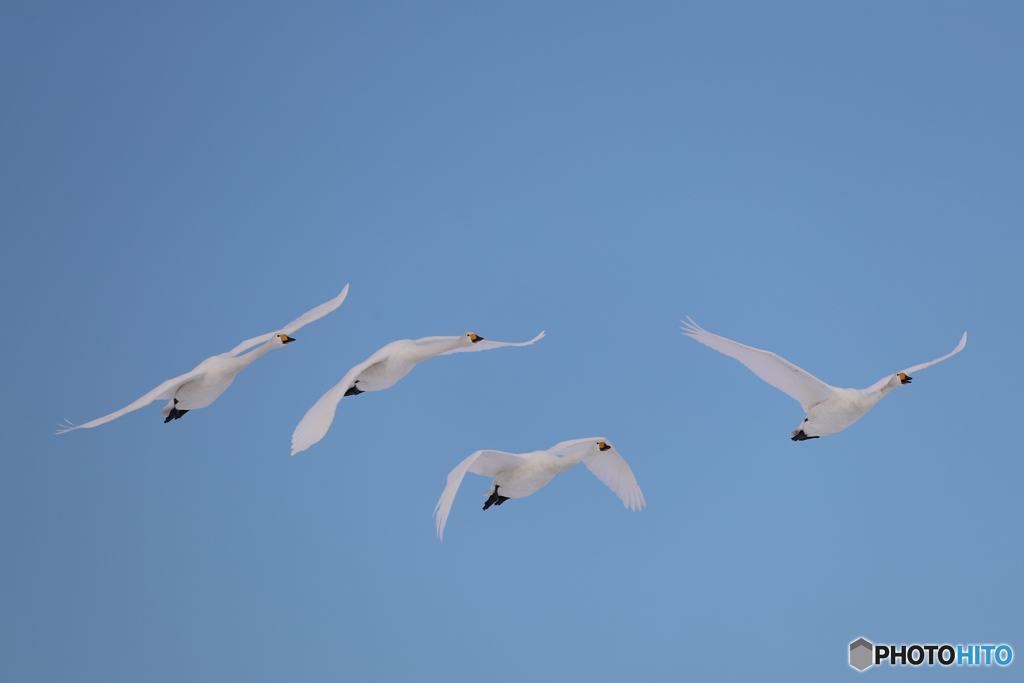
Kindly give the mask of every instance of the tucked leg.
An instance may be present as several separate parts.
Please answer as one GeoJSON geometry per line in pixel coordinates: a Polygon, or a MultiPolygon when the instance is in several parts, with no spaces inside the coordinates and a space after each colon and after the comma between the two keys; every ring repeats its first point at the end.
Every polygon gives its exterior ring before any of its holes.
{"type": "Polygon", "coordinates": [[[500,505],[504,502],[510,498],[502,496],[497,493],[499,488],[496,484],[494,491],[487,500],[483,506],[483,510],[487,510],[491,505],[500,505]]]}
{"type": "Polygon", "coordinates": [[[180,410],[176,408],[178,401],[177,399],[174,399],[174,405],[167,416],[164,421],[165,424],[173,420],[178,419],[188,412],[188,410],[180,410]]]}

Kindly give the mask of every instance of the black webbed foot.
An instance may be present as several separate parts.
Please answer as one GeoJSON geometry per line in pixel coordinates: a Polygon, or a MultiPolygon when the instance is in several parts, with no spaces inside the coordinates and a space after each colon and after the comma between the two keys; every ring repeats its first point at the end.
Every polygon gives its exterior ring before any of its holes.
{"type": "Polygon", "coordinates": [[[365,392],[359,389],[355,385],[359,382],[356,380],[350,388],[345,392],[344,396],[351,396],[358,395],[365,392]]]}
{"type": "Polygon", "coordinates": [[[510,498],[498,494],[498,487],[496,484],[494,492],[490,496],[483,507],[483,510],[487,510],[491,505],[500,505],[504,502],[510,498]]]}
{"type": "Polygon", "coordinates": [[[170,421],[178,419],[188,412],[188,410],[178,410],[176,407],[178,400],[174,399],[175,406],[171,408],[171,410],[167,416],[164,421],[165,424],[170,422],[170,421]]]}
{"type": "Polygon", "coordinates": [[[796,441],[800,441],[819,438],[821,437],[817,436],[808,436],[802,428],[796,434],[791,437],[791,440],[796,441]]]}

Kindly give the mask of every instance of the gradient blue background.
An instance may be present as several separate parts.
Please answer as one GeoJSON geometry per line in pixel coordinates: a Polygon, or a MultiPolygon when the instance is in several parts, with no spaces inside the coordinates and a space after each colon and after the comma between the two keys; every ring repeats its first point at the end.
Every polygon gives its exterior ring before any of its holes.
{"type": "MultiPolygon", "coordinates": [[[[5,355],[0,396],[0,674],[9,681],[768,680],[855,680],[846,647],[861,635],[877,643],[1009,643],[1016,660],[984,675],[1010,681],[1024,665],[1020,352],[1024,199],[1024,10],[1019,3],[528,3],[502,4],[38,3],[0,5],[0,191],[5,355]],[[487,479],[467,476],[439,545],[430,516],[450,469],[477,448],[524,452],[591,435],[609,437],[634,469],[650,507],[632,514],[582,466],[530,497],[481,513],[487,479]],[[803,416],[797,403],[729,359],[679,334],[685,314],[713,332],[778,353],[835,386],[866,387],[887,373],[946,354],[968,330],[966,351],[924,372],[844,433],[799,444],[787,437],[803,416]],[[156,404],[98,428],[53,436],[58,420],[89,421],[126,405],[161,382],[334,296],[348,282],[345,305],[245,371],[214,405],[164,426],[156,404]],[[352,366],[392,340],[470,331],[504,342],[549,335],[532,347],[432,359],[388,391],[345,400],[325,440],[289,458],[289,434],[309,407],[352,366]]],[[[883,667],[868,674],[902,680],[914,672],[883,667]]],[[[957,681],[971,670],[942,670],[957,681]]]]}

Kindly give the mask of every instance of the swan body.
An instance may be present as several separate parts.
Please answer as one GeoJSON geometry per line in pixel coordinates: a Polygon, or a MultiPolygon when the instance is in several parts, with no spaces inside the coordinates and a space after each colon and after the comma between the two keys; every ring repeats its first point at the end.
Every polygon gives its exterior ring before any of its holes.
{"type": "Polygon", "coordinates": [[[305,415],[295,429],[292,436],[292,456],[307,449],[325,436],[333,421],[337,406],[344,396],[355,395],[369,391],[379,391],[389,388],[406,375],[419,363],[436,356],[462,352],[479,351],[509,346],[522,346],[531,345],[546,335],[543,331],[532,340],[521,343],[510,343],[490,341],[470,332],[460,336],[427,337],[416,340],[400,340],[388,344],[348,371],[341,381],[320,398],[305,415]]]}
{"type": "Polygon", "coordinates": [[[624,506],[635,511],[646,505],[642,492],[629,466],[609,441],[599,436],[562,442],[546,450],[517,454],[488,450],[475,451],[448,474],[447,484],[435,508],[436,528],[439,540],[443,540],[443,531],[454,499],[464,477],[467,472],[494,477],[492,485],[484,495],[489,497],[482,509],[486,510],[493,505],[500,505],[510,498],[522,498],[530,495],[546,485],[557,475],[582,462],[622,500],[624,506]]]}
{"type": "Polygon", "coordinates": [[[867,389],[856,389],[832,387],[774,353],[747,346],[707,332],[688,319],[684,323],[684,334],[709,347],[738,360],[762,379],[799,401],[806,414],[804,421],[790,433],[793,441],[801,441],[834,434],[847,428],[862,417],[893,389],[912,382],[910,374],[940,362],[961,351],[966,345],[967,335],[965,331],[956,349],[939,358],[884,377],[867,389]]]}
{"type": "Polygon", "coordinates": [[[227,389],[239,372],[268,351],[284,346],[296,340],[289,335],[307,324],[323,317],[340,306],[347,296],[349,288],[347,284],[337,297],[307,312],[280,330],[246,340],[230,351],[206,359],[188,373],[165,382],[125,408],[82,425],[75,425],[69,422],[58,429],[58,434],[77,429],[94,427],[111,421],[123,415],[148,405],[157,400],[169,399],[161,411],[166,423],[179,418],[190,410],[207,407],[227,389]],[[255,346],[254,350],[239,355],[255,346]]]}

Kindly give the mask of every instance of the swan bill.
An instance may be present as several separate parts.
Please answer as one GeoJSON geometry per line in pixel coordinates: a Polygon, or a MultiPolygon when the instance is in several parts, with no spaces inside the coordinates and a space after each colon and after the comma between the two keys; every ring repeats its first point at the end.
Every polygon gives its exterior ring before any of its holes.
{"type": "Polygon", "coordinates": [[[898,373],[902,385],[910,384],[913,378],[902,372],[898,373]]]}
{"type": "Polygon", "coordinates": [[[285,345],[295,341],[295,339],[287,335],[281,334],[282,335],[278,335],[282,342],[285,345]]]}
{"type": "Polygon", "coordinates": [[[611,449],[611,446],[605,442],[601,441],[597,443],[597,447],[598,446],[600,451],[606,451],[611,449]]]}
{"type": "Polygon", "coordinates": [[[474,333],[468,333],[470,340],[474,343],[484,340],[484,338],[479,336],[474,333]]]}

